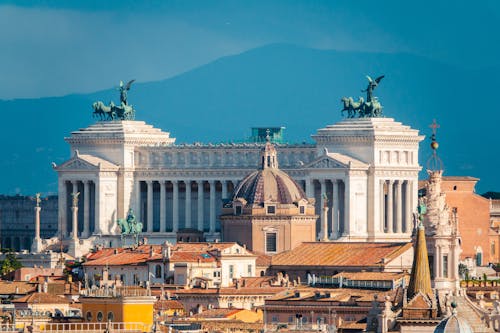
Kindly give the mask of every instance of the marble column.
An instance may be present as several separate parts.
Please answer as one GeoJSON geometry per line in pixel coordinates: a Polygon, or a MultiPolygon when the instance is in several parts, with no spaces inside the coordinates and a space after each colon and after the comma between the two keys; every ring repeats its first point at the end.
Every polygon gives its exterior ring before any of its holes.
{"type": "Polygon", "coordinates": [[[173,210],[172,214],[173,220],[173,232],[178,232],[179,224],[179,195],[178,180],[172,180],[173,188],[173,206],[172,210],[173,210]]]}
{"type": "Polygon", "coordinates": [[[307,178],[306,181],[306,194],[307,198],[314,198],[314,184],[313,179],[309,178],[307,178]]]}
{"type": "Polygon", "coordinates": [[[147,182],[146,180],[147,188],[147,232],[150,233],[153,231],[153,181],[149,180],[147,182]]]}
{"type": "Polygon", "coordinates": [[[191,228],[191,182],[192,181],[189,180],[185,181],[185,228],[191,228]]]}
{"type": "Polygon", "coordinates": [[[136,196],[135,201],[135,211],[134,213],[136,217],[137,221],[144,223],[144,221],[141,215],[141,182],[140,180],[136,180],[135,185],[135,192],[136,196]]]}
{"type": "Polygon", "coordinates": [[[210,228],[209,232],[212,234],[215,233],[215,216],[216,214],[215,209],[216,189],[216,184],[214,180],[210,180],[209,182],[210,188],[210,228]]]}
{"type": "Polygon", "coordinates": [[[327,222],[328,220],[328,216],[324,213],[328,211],[324,209],[327,205],[326,190],[326,186],[325,179],[321,179],[319,180],[320,184],[321,192],[320,202],[321,212],[320,214],[321,228],[320,234],[318,238],[322,240],[322,241],[328,238],[328,226],[327,222]]]}
{"type": "Polygon", "coordinates": [[[35,216],[35,241],[41,240],[40,239],[40,214],[41,208],[40,206],[36,206],[35,208],[34,206],[35,216]]]}
{"type": "Polygon", "coordinates": [[[204,213],[204,192],[203,181],[198,179],[197,183],[198,187],[197,198],[197,227],[198,231],[203,231],[204,213]]]}
{"type": "Polygon", "coordinates": [[[435,245],[435,251],[434,256],[435,256],[434,260],[435,264],[434,271],[435,278],[439,278],[442,276],[441,261],[441,252],[440,247],[439,245],[435,245]]]}
{"type": "Polygon", "coordinates": [[[404,215],[405,213],[405,219],[404,232],[407,233],[411,232],[412,226],[412,218],[411,197],[411,192],[412,194],[411,187],[411,183],[408,179],[405,182],[405,210],[404,215]]]}
{"type": "Polygon", "coordinates": [[[165,182],[164,180],[160,180],[160,227],[159,232],[166,232],[166,189],[165,182]]]}
{"type": "Polygon", "coordinates": [[[387,225],[387,232],[389,233],[393,233],[393,208],[394,210],[393,201],[393,180],[389,180],[388,182],[387,201],[386,209],[387,225]]]}
{"type": "Polygon", "coordinates": [[[396,183],[396,194],[395,198],[396,212],[396,233],[401,233],[402,231],[402,223],[403,219],[402,210],[402,182],[403,181],[399,180],[396,183]]]}
{"type": "Polygon", "coordinates": [[[385,215],[386,210],[385,207],[386,203],[385,202],[385,187],[386,181],[384,180],[380,180],[380,192],[379,190],[380,201],[379,210],[380,208],[379,217],[380,219],[379,224],[379,228],[377,231],[384,233],[388,231],[384,229],[385,215]]]}
{"type": "Polygon", "coordinates": [[[344,226],[344,235],[349,236],[350,236],[353,230],[351,230],[353,226],[351,222],[355,222],[350,219],[351,215],[350,204],[350,192],[349,177],[346,177],[344,180],[344,222],[343,220],[344,226]]]}
{"type": "Polygon", "coordinates": [[[78,207],[77,205],[73,205],[72,208],[72,232],[72,240],[74,241],[78,241],[78,207]]]}
{"type": "Polygon", "coordinates": [[[88,238],[90,235],[90,213],[89,209],[90,205],[90,196],[89,187],[90,189],[89,182],[91,182],[87,180],[85,181],[84,182],[84,220],[83,233],[82,238],[88,238]]]}
{"type": "MultiPolygon", "coordinates": [[[[75,235],[76,235],[76,240],[78,236],[78,215],[75,220],[75,211],[73,208],[75,208],[75,206],[74,202],[73,202],[72,209],[73,216],[72,217],[72,238],[75,239],[75,235]],[[75,221],[76,219],[76,224],[75,226],[75,221]]],[[[72,181],[72,196],[73,200],[74,200],[76,193],[78,193],[78,181],[72,181]]],[[[78,206],[77,204],[76,207],[76,215],[78,212],[78,206]]],[[[78,200],[77,203],[78,204],[78,200]]]]}
{"type": "Polygon", "coordinates": [[[221,180],[222,192],[222,199],[227,199],[227,194],[228,190],[227,185],[227,181],[225,180],[221,180]]]}
{"type": "Polygon", "coordinates": [[[322,230],[323,228],[321,239],[323,242],[329,241],[328,234],[328,207],[326,202],[324,202],[322,210],[323,210],[322,221],[322,230]]]}
{"type": "Polygon", "coordinates": [[[336,179],[332,180],[332,214],[332,232],[331,239],[337,239],[339,236],[339,211],[338,213],[339,207],[339,206],[338,183],[336,179]]]}

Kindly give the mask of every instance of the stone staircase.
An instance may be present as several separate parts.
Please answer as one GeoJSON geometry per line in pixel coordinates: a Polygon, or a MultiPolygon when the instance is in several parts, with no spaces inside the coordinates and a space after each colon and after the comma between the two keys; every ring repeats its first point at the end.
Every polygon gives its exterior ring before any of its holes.
{"type": "Polygon", "coordinates": [[[457,304],[457,317],[464,319],[470,326],[474,333],[485,333],[496,332],[492,328],[488,328],[484,322],[482,321],[480,316],[473,308],[463,296],[456,296],[455,300],[457,304]]]}

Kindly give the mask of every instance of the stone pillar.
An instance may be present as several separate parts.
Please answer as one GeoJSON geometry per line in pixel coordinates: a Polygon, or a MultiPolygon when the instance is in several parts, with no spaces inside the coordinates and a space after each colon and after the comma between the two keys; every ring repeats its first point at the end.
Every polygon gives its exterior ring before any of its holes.
{"type": "Polygon", "coordinates": [[[405,210],[404,215],[405,213],[405,218],[404,233],[408,233],[412,231],[412,217],[411,198],[412,192],[411,187],[411,183],[408,179],[405,182],[405,210]]]}
{"type": "MultiPolygon", "coordinates": [[[[72,239],[75,239],[75,235],[76,235],[76,239],[78,239],[78,218],[76,215],[76,226],[75,223],[75,210],[73,209],[75,206],[75,204],[73,202],[72,209],[72,236],[73,234],[72,239]]],[[[72,181],[72,197],[73,199],[78,191],[78,181],[72,181]]],[[[76,205],[76,214],[78,211],[78,205],[76,205]]]]}
{"type": "Polygon", "coordinates": [[[39,253],[42,249],[42,246],[40,234],[40,216],[41,206],[40,208],[38,201],[36,207],[34,207],[35,215],[35,235],[31,248],[31,252],[35,253],[39,253]]]}
{"type": "Polygon", "coordinates": [[[402,210],[402,181],[398,180],[396,184],[396,195],[395,199],[396,211],[396,233],[401,233],[402,231],[402,223],[403,219],[402,210]]]}
{"type": "Polygon", "coordinates": [[[173,210],[172,214],[173,218],[173,232],[178,232],[179,224],[179,197],[178,180],[172,180],[173,190],[173,210]]]}
{"type": "Polygon", "coordinates": [[[216,184],[214,180],[210,180],[209,182],[210,188],[210,228],[209,232],[212,234],[215,233],[215,213],[216,215],[215,209],[216,189],[216,184]]]}
{"type": "Polygon", "coordinates": [[[197,183],[198,187],[197,206],[197,228],[199,231],[203,231],[204,213],[204,192],[203,181],[198,179],[197,183]]]}
{"type": "Polygon", "coordinates": [[[385,233],[388,231],[384,229],[385,217],[385,204],[386,206],[385,199],[385,187],[386,181],[384,180],[380,180],[380,192],[379,190],[380,201],[379,210],[380,208],[379,216],[380,220],[379,224],[379,228],[377,231],[385,233]]]}
{"type": "Polygon", "coordinates": [[[323,228],[321,240],[322,241],[324,242],[329,241],[328,236],[328,207],[326,202],[324,202],[322,210],[323,210],[322,221],[322,230],[323,228]]]}
{"type": "Polygon", "coordinates": [[[90,189],[89,182],[91,182],[87,180],[85,181],[84,182],[84,220],[83,233],[82,238],[88,238],[90,235],[90,196],[89,187],[90,189]]]}
{"type": "Polygon", "coordinates": [[[136,193],[135,206],[135,212],[134,212],[137,219],[139,221],[143,223],[146,222],[142,219],[141,212],[141,182],[140,180],[136,180],[135,185],[135,190],[136,188],[135,195],[136,193]]]}
{"type": "Polygon", "coordinates": [[[153,231],[153,181],[149,180],[146,181],[147,187],[147,232],[150,233],[153,231]]]}
{"type": "Polygon", "coordinates": [[[351,228],[352,228],[351,222],[355,222],[350,220],[350,192],[349,177],[344,178],[344,235],[349,236],[350,236],[352,232],[351,228]]]}
{"type": "Polygon", "coordinates": [[[306,194],[307,198],[313,198],[314,196],[314,190],[313,183],[314,185],[313,179],[309,178],[308,178],[304,181],[306,181],[306,194]]]}
{"type": "Polygon", "coordinates": [[[387,201],[386,209],[387,223],[387,232],[389,233],[393,233],[393,208],[394,210],[393,201],[393,180],[389,180],[388,182],[387,201]]]}
{"type": "Polygon", "coordinates": [[[337,239],[339,236],[339,211],[338,213],[339,207],[338,185],[338,183],[336,179],[332,180],[332,232],[331,239],[337,239]]]}
{"type": "Polygon", "coordinates": [[[41,207],[37,206],[35,208],[34,206],[35,216],[35,240],[40,240],[40,215],[41,207]]]}
{"type": "Polygon", "coordinates": [[[166,230],[166,190],[165,181],[161,179],[160,184],[160,227],[159,232],[165,232],[166,230]]]}
{"type": "Polygon", "coordinates": [[[191,182],[192,181],[189,180],[185,181],[185,228],[191,228],[191,182]]]}
{"type": "Polygon", "coordinates": [[[78,241],[78,207],[77,205],[73,205],[72,208],[72,240],[74,241],[78,241]]]}
{"type": "Polygon", "coordinates": [[[319,180],[321,189],[320,200],[321,214],[320,212],[321,229],[320,233],[318,236],[319,239],[323,241],[328,238],[328,215],[324,214],[328,211],[324,209],[327,205],[326,188],[325,179],[320,179],[322,180],[319,180]]]}
{"type": "Polygon", "coordinates": [[[434,248],[434,279],[437,278],[441,277],[440,270],[440,250],[438,245],[435,245],[434,248]]]}
{"type": "Polygon", "coordinates": [[[222,199],[227,199],[227,194],[228,190],[227,185],[227,181],[225,180],[221,180],[222,192],[222,199]]]}
{"type": "Polygon", "coordinates": [[[94,233],[96,234],[100,234],[104,231],[101,225],[102,223],[100,219],[101,201],[100,186],[100,182],[99,178],[96,178],[95,183],[95,203],[94,208],[95,224],[94,233]]]}

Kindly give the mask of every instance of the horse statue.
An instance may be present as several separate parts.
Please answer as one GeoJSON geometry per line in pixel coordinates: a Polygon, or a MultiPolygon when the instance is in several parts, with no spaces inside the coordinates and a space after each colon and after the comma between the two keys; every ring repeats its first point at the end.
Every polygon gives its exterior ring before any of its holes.
{"type": "Polygon", "coordinates": [[[356,112],[361,112],[361,110],[364,104],[364,100],[363,97],[359,97],[359,98],[358,102],[354,102],[353,98],[351,97],[344,97],[340,100],[343,102],[344,106],[341,112],[344,114],[344,110],[348,112],[348,118],[354,118],[356,114],[356,112]]]}
{"type": "Polygon", "coordinates": [[[134,238],[136,246],[138,243],[138,237],[142,230],[144,225],[140,222],[136,221],[136,219],[132,209],[129,209],[126,219],[120,218],[117,221],[118,226],[120,227],[121,233],[121,241],[123,246],[123,241],[125,236],[130,235],[134,238]]]}
{"type": "Polygon", "coordinates": [[[115,107],[113,102],[111,102],[109,106],[107,106],[101,101],[97,101],[92,104],[92,106],[94,110],[93,114],[94,118],[100,117],[100,120],[114,120],[116,117],[116,112],[114,111],[114,107],[115,107]]]}
{"type": "Polygon", "coordinates": [[[371,102],[366,102],[364,103],[360,112],[360,117],[380,117],[382,113],[382,108],[383,108],[377,97],[374,97],[371,102]]]}

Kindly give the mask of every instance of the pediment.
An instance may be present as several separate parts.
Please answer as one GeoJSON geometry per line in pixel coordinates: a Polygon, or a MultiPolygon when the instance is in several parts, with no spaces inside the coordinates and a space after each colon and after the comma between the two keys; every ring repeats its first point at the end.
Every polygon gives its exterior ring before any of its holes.
{"type": "Polygon", "coordinates": [[[368,169],[369,165],[359,160],[349,156],[343,154],[337,153],[331,153],[325,148],[324,155],[320,156],[315,160],[304,166],[304,168],[319,169],[340,169],[355,168],[368,169]]]}
{"type": "Polygon", "coordinates": [[[330,157],[326,156],[323,156],[319,158],[304,166],[305,168],[320,169],[331,169],[346,168],[346,165],[345,165],[338,161],[330,157]]]}
{"type": "Polygon", "coordinates": [[[60,171],[84,171],[109,170],[118,170],[119,166],[115,164],[101,158],[94,156],[90,155],[80,154],[76,150],[73,157],[69,160],[58,166],[53,165],[55,170],[60,171]]]}
{"type": "Polygon", "coordinates": [[[61,165],[56,167],[57,171],[76,170],[87,170],[92,171],[97,170],[100,168],[99,167],[77,157],[78,158],[73,158],[67,161],[61,165]]]}

